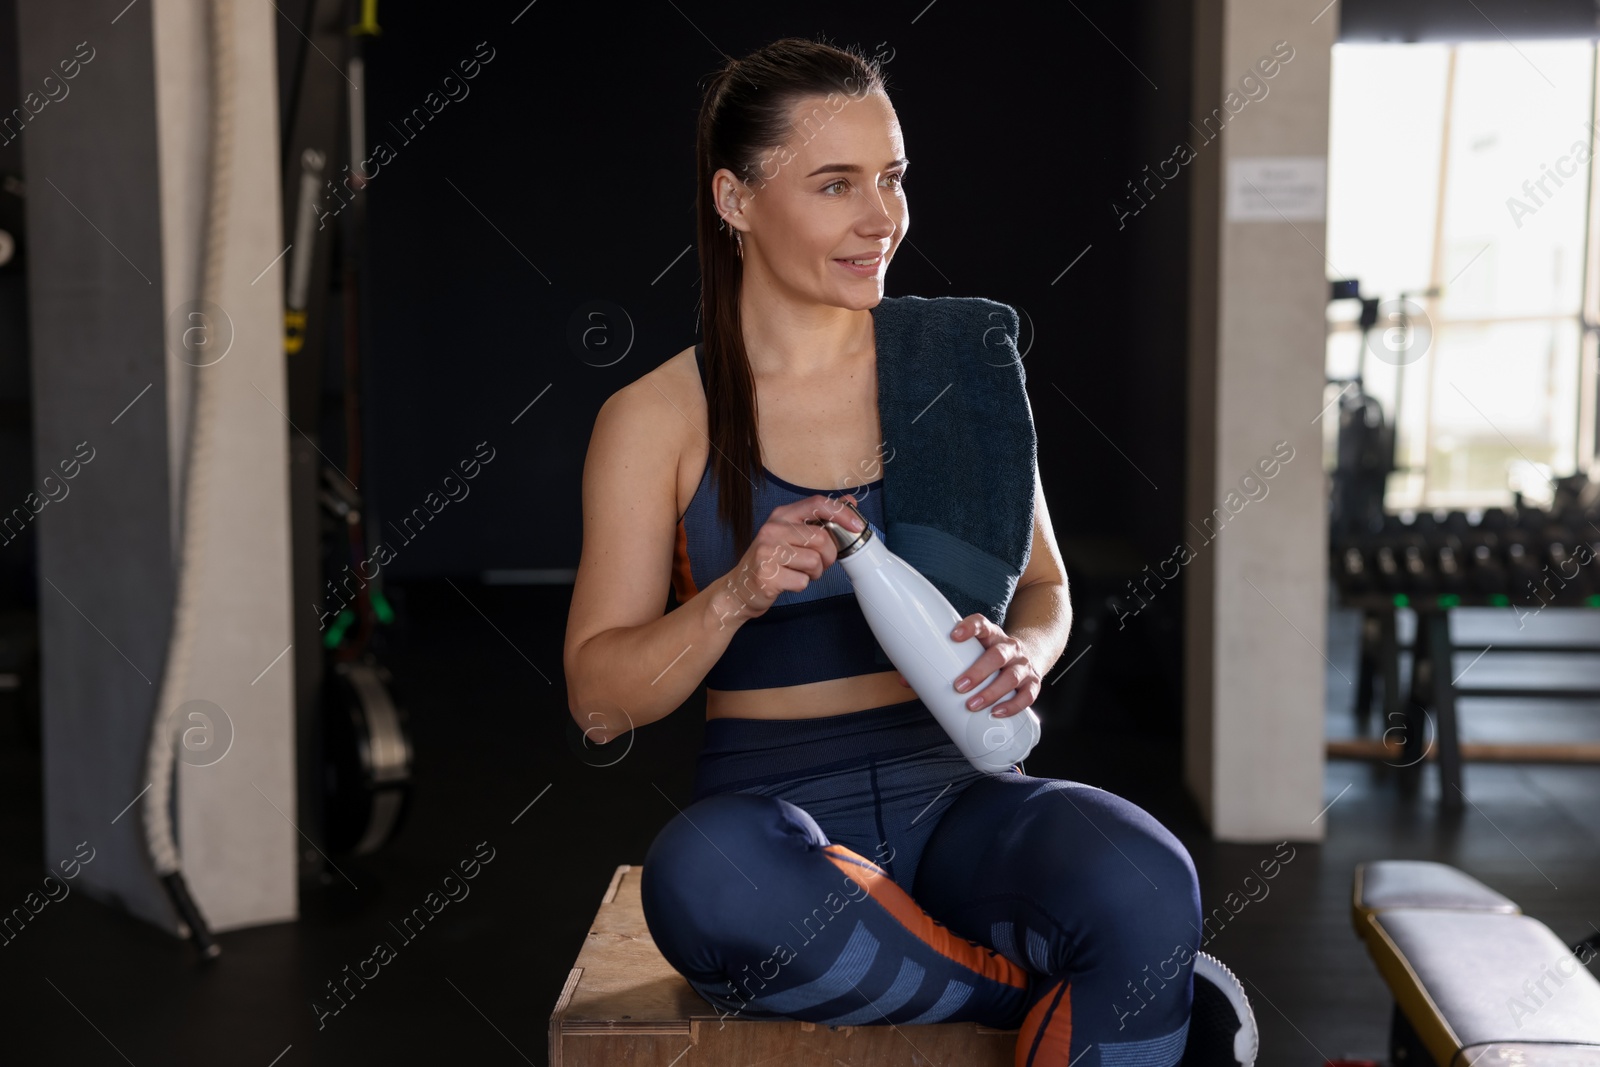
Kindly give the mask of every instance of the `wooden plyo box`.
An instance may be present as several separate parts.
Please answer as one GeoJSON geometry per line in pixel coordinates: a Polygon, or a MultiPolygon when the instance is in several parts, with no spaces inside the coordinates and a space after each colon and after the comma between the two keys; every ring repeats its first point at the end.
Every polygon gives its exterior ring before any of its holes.
{"type": "Polygon", "coordinates": [[[615,871],[581,951],[552,1013],[549,1031],[549,1067],[837,1067],[1012,1067],[1018,1031],[997,1029],[970,1022],[912,1026],[873,1025],[836,1028],[797,1020],[742,1020],[720,1016],[662,956],[652,940],[642,910],[639,886],[642,865],[620,865],[615,871]]]}

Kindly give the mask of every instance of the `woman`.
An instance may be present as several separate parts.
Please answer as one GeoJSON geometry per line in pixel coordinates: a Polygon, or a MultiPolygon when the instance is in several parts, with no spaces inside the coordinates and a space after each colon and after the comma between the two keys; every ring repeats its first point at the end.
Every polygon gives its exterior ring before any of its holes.
{"type": "MultiPolygon", "coordinates": [[[[793,1018],[839,1026],[970,1021],[1019,1030],[1017,1067],[1250,1063],[1255,1057],[1255,1021],[1233,975],[1198,952],[1199,900],[1193,865],[1184,847],[1146,812],[1113,794],[1079,783],[976,770],[880,653],[819,519],[881,528],[895,442],[880,439],[877,310],[884,306],[883,277],[908,227],[903,138],[877,66],[852,50],[789,38],[729,64],[709,85],[697,127],[698,213],[705,338],[609,398],[597,417],[585,470],[584,542],[564,654],[571,713],[601,743],[672,712],[705,682],[708,720],[692,801],[659,832],[647,853],[640,882],[646,919],[660,952],[725,1019],[793,1018]],[[662,588],[670,579],[680,605],[662,616],[662,588]]],[[[1034,477],[1031,544],[1002,628],[981,611],[965,615],[951,638],[975,636],[984,651],[958,681],[974,710],[1013,715],[1029,707],[1066,643],[1071,604],[1038,477],[1034,477]]]]}

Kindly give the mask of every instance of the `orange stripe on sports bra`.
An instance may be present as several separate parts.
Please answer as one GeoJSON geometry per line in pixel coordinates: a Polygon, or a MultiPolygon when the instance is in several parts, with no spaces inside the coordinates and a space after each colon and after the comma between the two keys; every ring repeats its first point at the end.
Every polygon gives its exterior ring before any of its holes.
{"type": "Polygon", "coordinates": [[[699,592],[693,578],[691,563],[688,555],[687,530],[684,522],[681,518],[676,530],[672,578],[674,594],[679,604],[685,603],[699,592]]]}

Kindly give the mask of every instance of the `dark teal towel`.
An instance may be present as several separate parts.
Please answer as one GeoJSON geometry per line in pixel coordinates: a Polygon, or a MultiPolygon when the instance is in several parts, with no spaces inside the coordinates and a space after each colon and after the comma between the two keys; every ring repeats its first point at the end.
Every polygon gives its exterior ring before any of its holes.
{"type": "Polygon", "coordinates": [[[873,309],[878,362],[885,546],[928,578],[963,616],[980,612],[1000,626],[1030,556],[1035,507],[1036,436],[1018,347],[1019,317],[1011,306],[982,298],[904,296],[884,299],[873,309]]]}

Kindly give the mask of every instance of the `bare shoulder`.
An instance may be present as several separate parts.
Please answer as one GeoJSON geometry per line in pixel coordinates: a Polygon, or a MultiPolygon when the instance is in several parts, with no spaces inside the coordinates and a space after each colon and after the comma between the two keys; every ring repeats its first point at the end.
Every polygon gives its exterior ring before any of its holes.
{"type": "Polygon", "coordinates": [[[676,516],[680,514],[699,477],[708,449],[706,433],[708,422],[707,407],[693,346],[683,349],[614,394],[604,406],[615,409],[612,413],[631,424],[629,437],[636,440],[648,439],[662,468],[670,470],[676,516]]]}
{"type": "Polygon", "coordinates": [[[693,350],[691,346],[677,353],[637,379],[613,393],[601,409],[614,416],[623,415],[630,421],[643,421],[659,443],[678,442],[693,432],[689,419],[704,423],[705,404],[693,350]]]}

